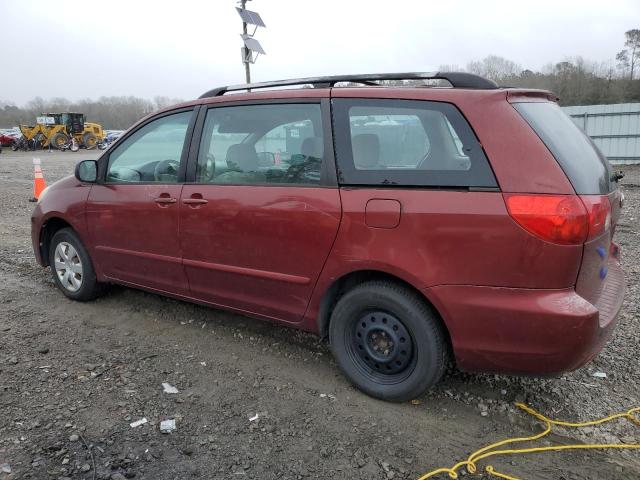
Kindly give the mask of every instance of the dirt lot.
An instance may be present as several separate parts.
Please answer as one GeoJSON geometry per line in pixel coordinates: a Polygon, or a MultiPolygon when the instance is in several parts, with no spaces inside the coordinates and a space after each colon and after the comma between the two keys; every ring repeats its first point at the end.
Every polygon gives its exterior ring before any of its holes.
{"type": "MultiPolygon", "coordinates": [[[[638,348],[640,341],[640,168],[625,168],[626,209],[617,230],[629,287],[616,336],[598,358],[587,367],[557,379],[518,378],[451,372],[439,386],[415,404],[389,404],[369,398],[352,388],[339,373],[326,345],[314,336],[233,314],[200,307],[125,288],[115,288],[96,302],[83,304],[69,301],[55,288],[48,271],[36,265],[31,249],[29,225],[33,154],[5,151],[0,156],[0,480],[24,478],[123,479],[245,478],[258,479],[395,479],[413,478],[436,467],[449,466],[488,442],[541,430],[539,425],[514,409],[513,401],[524,401],[555,418],[575,420],[597,417],[640,405],[640,378],[638,348]],[[168,435],[159,432],[160,421],[175,418],[178,430],[168,435]],[[177,386],[179,394],[163,394],[162,382],[177,386]],[[145,417],[149,423],[133,429],[129,423],[145,417]],[[606,372],[606,378],[593,377],[593,372],[606,372]]],[[[590,452],[554,453],[494,460],[498,469],[525,479],[640,479],[640,455],[636,452],[590,452]]],[[[553,442],[639,442],[640,429],[623,422],[579,431],[563,430],[549,439],[553,442]]],[[[44,174],[49,183],[71,173],[75,162],[98,154],[40,152],[44,174]]]]}

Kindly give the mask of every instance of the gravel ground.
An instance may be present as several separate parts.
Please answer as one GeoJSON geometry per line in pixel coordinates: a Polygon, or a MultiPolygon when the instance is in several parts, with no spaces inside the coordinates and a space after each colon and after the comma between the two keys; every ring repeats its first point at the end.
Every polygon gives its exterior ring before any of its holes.
{"type": "MultiPolygon", "coordinates": [[[[539,424],[515,410],[513,401],[524,401],[555,419],[584,420],[640,406],[639,332],[640,240],[640,167],[625,167],[624,190],[627,202],[617,230],[629,289],[615,336],[602,353],[588,366],[555,380],[468,374],[453,371],[432,391],[412,404],[389,404],[369,398],[351,387],[337,370],[326,344],[312,335],[240,316],[115,286],[100,300],[83,304],[70,301],[56,290],[48,271],[36,265],[31,249],[29,226],[33,155],[4,150],[0,159],[0,480],[25,478],[48,479],[166,479],[205,478],[298,479],[306,478],[369,479],[410,479],[434,468],[451,465],[488,442],[541,430],[539,424]],[[177,429],[169,434],[160,433],[159,422],[175,418],[177,429]],[[178,394],[163,393],[163,381],[178,388],[178,394]],[[129,424],[144,417],[148,422],[133,429],[129,424]],[[593,377],[594,372],[606,372],[607,378],[593,377]]],[[[640,479],[640,457],[636,452],[560,452],[495,460],[496,469],[527,479],[640,479]]],[[[624,421],[600,427],[577,430],[560,430],[549,439],[553,443],[640,442],[639,429],[624,421]]],[[[96,157],[95,153],[39,153],[48,183],[71,173],[77,159],[96,157]]]]}

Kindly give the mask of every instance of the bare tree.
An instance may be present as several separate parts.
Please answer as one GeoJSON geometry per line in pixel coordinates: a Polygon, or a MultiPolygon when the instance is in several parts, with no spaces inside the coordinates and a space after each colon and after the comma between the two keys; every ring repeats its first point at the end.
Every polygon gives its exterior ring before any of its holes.
{"type": "Polygon", "coordinates": [[[619,52],[618,52],[616,56],[617,65],[618,69],[622,71],[623,75],[628,71],[630,66],[629,55],[627,50],[623,50],[619,52]]]}
{"type": "Polygon", "coordinates": [[[519,76],[523,69],[520,65],[503,57],[494,55],[490,55],[479,61],[468,62],[466,70],[472,73],[476,73],[492,80],[497,81],[519,76]]]}
{"type": "Polygon", "coordinates": [[[616,61],[618,62],[618,66],[624,71],[629,70],[629,79],[633,81],[636,64],[640,59],[640,29],[633,29],[625,32],[625,49],[621,50],[616,56],[616,61]]]}
{"type": "Polygon", "coordinates": [[[465,70],[464,68],[456,64],[443,64],[438,67],[438,71],[441,72],[464,72],[465,70]]]}
{"type": "Polygon", "coordinates": [[[172,105],[183,102],[181,99],[172,98],[165,96],[155,96],[153,100],[154,104],[156,110],[160,110],[172,105]]]}

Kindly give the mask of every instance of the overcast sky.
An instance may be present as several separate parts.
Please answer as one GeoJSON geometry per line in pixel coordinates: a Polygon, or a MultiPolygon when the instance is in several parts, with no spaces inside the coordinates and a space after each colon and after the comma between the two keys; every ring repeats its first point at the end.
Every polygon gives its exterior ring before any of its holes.
{"type": "MultiPolygon", "coordinates": [[[[251,67],[253,81],[328,74],[436,70],[439,65],[462,65],[495,53],[532,70],[577,54],[593,61],[611,61],[623,46],[625,30],[640,28],[640,0],[510,0],[418,0],[413,2],[362,0],[249,0],[247,8],[258,11],[268,26],[255,34],[268,54],[251,67]]],[[[235,10],[236,0],[118,0],[96,1],[60,0],[0,0],[0,99],[21,105],[36,96],[76,99],[116,95],[132,95],[151,98],[157,95],[190,99],[215,86],[245,82],[240,56],[240,20],[235,10]]]]}

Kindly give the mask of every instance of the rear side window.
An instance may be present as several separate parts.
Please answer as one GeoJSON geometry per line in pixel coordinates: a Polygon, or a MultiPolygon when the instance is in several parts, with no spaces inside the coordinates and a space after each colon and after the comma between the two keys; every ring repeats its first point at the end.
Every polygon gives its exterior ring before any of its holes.
{"type": "Polygon", "coordinates": [[[497,183],[479,142],[461,113],[452,104],[437,102],[377,99],[333,99],[334,126],[340,183],[348,185],[379,185],[457,187],[497,187],[497,183]]]}
{"type": "Polygon", "coordinates": [[[514,107],[523,117],[538,135],[558,162],[572,184],[577,194],[607,194],[615,189],[611,177],[611,169],[607,160],[597,147],[585,133],[576,126],[557,104],[549,102],[531,102],[527,103],[513,103],[514,107]]]}

